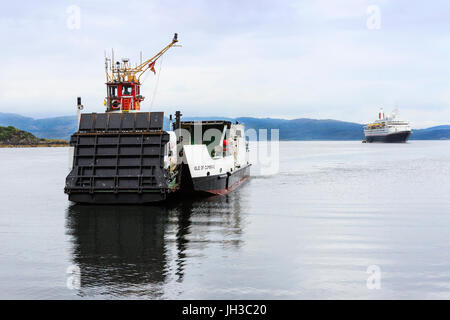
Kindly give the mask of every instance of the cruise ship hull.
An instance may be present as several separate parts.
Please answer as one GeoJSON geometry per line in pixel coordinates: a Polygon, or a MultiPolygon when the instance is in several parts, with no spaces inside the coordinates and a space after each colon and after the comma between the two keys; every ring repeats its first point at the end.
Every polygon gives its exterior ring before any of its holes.
{"type": "Polygon", "coordinates": [[[409,138],[411,134],[411,131],[406,131],[402,132],[383,135],[380,135],[366,136],[366,141],[368,142],[372,142],[393,143],[402,143],[406,142],[409,138]]]}

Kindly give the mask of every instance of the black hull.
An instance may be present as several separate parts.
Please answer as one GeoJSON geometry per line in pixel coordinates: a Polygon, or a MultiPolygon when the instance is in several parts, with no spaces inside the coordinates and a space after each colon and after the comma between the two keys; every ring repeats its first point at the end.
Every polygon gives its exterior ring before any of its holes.
{"type": "Polygon", "coordinates": [[[372,142],[391,143],[402,143],[406,142],[409,138],[411,134],[411,132],[405,132],[407,131],[403,132],[391,134],[379,136],[370,136],[366,137],[366,141],[370,143],[372,142]]]}
{"type": "Polygon", "coordinates": [[[183,171],[185,174],[181,189],[185,192],[191,192],[215,195],[223,195],[233,190],[243,183],[250,175],[250,165],[245,166],[245,167],[238,169],[233,172],[219,175],[208,176],[193,178],[190,177],[189,170],[186,166],[183,171]]]}
{"type": "Polygon", "coordinates": [[[123,193],[73,193],[69,194],[69,200],[76,203],[87,204],[146,204],[164,201],[167,197],[167,193],[141,193],[125,192],[123,193]]]}

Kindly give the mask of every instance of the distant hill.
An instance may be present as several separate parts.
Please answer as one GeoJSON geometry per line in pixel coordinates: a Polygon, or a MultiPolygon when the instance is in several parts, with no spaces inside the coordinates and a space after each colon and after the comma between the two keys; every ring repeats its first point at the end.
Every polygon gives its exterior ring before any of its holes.
{"type": "Polygon", "coordinates": [[[67,141],[62,140],[48,139],[38,138],[32,134],[28,132],[15,128],[12,126],[4,127],[0,126],[0,146],[36,146],[59,145],[67,145],[67,141]]]}
{"type": "Polygon", "coordinates": [[[69,140],[71,134],[77,130],[77,123],[76,116],[69,116],[49,118],[39,119],[35,119],[14,114],[8,113],[0,113],[0,126],[13,126],[16,128],[30,132],[39,138],[56,139],[62,139],[69,140]]]}
{"type": "Polygon", "coordinates": [[[297,119],[291,120],[266,118],[262,119],[245,117],[235,119],[245,124],[247,129],[251,128],[256,130],[263,129],[279,129],[279,136],[280,140],[363,140],[363,125],[355,123],[332,120],[297,119]]]}
{"type": "Polygon", "coordinates": [[[413,135],[412,133],[411,139],[418,140],[449,140],[450,138],[450,125],[445,125],[441,126],[438,126],[425,129],[419,129],[413,130],[413,135]]]}
{"type": "MultiPolygon", "coordinates": [[[[256,130],[265,129],[279,129],[279,136],[280,140],[362,140],[364,136],[362,124],[333,120],[319,120],[302,118],[290,120],[283,119],[243,117],[235,118],[223,118],[219,116],[217,117],[183,117],[183,120],[202,120],[223,119],[231,121],[238,121],[245,124],[247,129],[251,128],[256,130]]],[[[19,129],[30,132],[39,138],[62,139],[68,140],[71,134],[77,130],[76,116],[70,116],[39,119],[35,119],[14,114],[8,113],[0,113],[0,126],[13,126],[19,129]]],[[[418,129],[414,130],[411,139],[422,140],[435,140],[450,139],[450,125],[446,125],[423,129],[418,129]]],[[[164,127],[166,131],[169,127],[169,122],[166,117],[164,127]]]]}

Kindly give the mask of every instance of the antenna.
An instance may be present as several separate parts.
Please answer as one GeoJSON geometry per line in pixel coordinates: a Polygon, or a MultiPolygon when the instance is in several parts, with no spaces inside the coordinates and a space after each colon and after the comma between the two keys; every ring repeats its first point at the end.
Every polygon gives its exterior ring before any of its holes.
{"type": "Polygon", "coordinates": [[[112,62],[111,67],[112,65],[112,72],[113,70],[115,61],[114,60],[114,51],[112,47],[111,51],[112,49],[112,62]]]}
{"type": "Polygon", "coordinates": [[[107,81],[109,81],[108,66],[108,58],[106,52],[106,50],[104,50],[105,64],[105,69],[106,77],[107,81]]]}
{"type": "Polygon", "coordinates": [[[392,113],[392,117],[395,119],[397,117],[398,113],[399,113],[397,104],[396,103],[395,108],[392,113]]]}

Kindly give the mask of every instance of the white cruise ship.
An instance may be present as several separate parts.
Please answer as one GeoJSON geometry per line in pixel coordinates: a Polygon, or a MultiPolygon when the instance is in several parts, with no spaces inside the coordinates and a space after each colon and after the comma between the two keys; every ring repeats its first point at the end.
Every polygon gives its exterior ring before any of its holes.
{"type": "Polygon", "coordinates": [[[398,110],[397,109],[389,116],[385,116],[384,111],[381,109],[379,113],[379,119],[374,122],[369,124],[364,127],[365,141],[368,142],[406,142],[409,138],[412,132],[410,125],[408,121],[404,121],[397,119],[398,110]]]}

